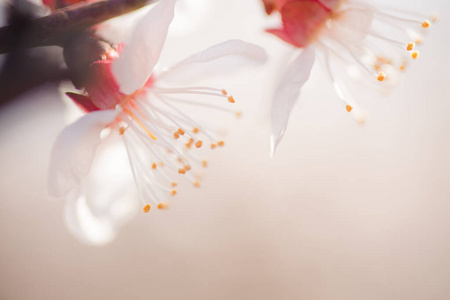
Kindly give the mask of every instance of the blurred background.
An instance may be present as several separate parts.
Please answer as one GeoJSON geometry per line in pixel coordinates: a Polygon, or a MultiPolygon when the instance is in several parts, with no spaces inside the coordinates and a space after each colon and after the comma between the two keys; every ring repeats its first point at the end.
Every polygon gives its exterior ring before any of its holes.
{"type": "Polygon", "coordinates": [[[339,104],[322,68],[317,64],[292,115],[288,129],[274,159],[269,159],[268,104],[287,57],[294,49],[262,31],[275,21],[265,17],[262,4],[256,0],[208,1],[208,10],[192,10],[190,18],[199,19],[198,26],[183,35],[176,29],[167,40],[163,60],[176,61],[196,51],[231,38],[238,38],[264,46],[271,60],[265,67],[240,74],[219,83],[231,91],[244,113],[242,120],[226,120],[228,133],[224,150],[212,152],[208,158],[210,164],[201,190],[182,185],[169,210],[140,213],[122,229],[117,238],[106,246],[92,247],[81,244],[65,227],[63,202],[50,200],[47,194],[47,172],[52,145],[65,124],[65,108],[58,85],[50,84],[30,91],[0,109],[0,299],[277,299],[348,300],[425,299],[444,300],[450,298],[450,163],[449,86],[450,4],[447,0],[419,1],[397,0],[394,5],[421,12],[439,13],[440,21],[430,29],[419,60],[414,62],[398,85],[386,96],[362,90],[351,90],[370,114],[365,126],[359,126],[339,104]]]}

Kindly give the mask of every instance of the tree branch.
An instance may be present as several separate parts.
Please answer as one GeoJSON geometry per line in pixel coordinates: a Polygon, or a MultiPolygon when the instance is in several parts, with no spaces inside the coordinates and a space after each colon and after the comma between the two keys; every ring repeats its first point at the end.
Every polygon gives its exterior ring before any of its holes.
{"type": "MultiPolygon", "coordinates": [[[[62,9],[56,11],[50,15],[30,21],[30,29],[27,33],[27,37],[21,39],[21,47],[28,48],[43,46],[62,46],[66,38],[73,32],[87,29],[97,24],[118,16],[123,15],[143,7],[157,1],[155,0],[99,0],[99,1],[87,3],[81,3],[62,9]]],[[[14,25],[0,28],[0,54],[11,52],[16,45],[16,39],[14,25]]]]}

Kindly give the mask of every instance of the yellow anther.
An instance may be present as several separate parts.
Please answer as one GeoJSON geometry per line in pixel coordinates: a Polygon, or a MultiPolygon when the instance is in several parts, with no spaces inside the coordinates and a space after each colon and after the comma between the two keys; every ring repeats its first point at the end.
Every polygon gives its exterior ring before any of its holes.
{"type": "Polygon", "coordinates": [[[213,143],[212,145],[211,143],[211,147],[210,145],[211,149],[215,149],[217,146],[217,145],[213,143]]]}
{"type": "Polygon", "coordinates": [[[220,141],[216,144],[220,147],[223,147],[225,145],[224,141],[220,141]]]}
{"type": "Polygon", "coordinates": [[[236,115],[239,119],[242,115],[242,111],[237,111],[236,114],[236,115]]]}
{"type": "Polygon", "coordinates": [[[178,193],[177,192],[176,190],[172,190],[171,193],[172,196],[174,196],[178,193]]]}
{"type": "Polygon", "coordinates": [[[200,129],[199,131],[199,128],[195,127],[194,129],[193,127],[193,133],[195,134],[199,133],[200,129]]]}
{"type": "Polygon", "coordinates": [[[419,56],[419,52],[417,51],[413,51],[415,52],[412,52],[411,56],[413,59],[417,59],[419,56]]]}
{"type": "Polygon", "coordinates": [[[155,163],[152,164],[152,169],[157,169],[157,164],[155,163]]]}
{"type": "Polygon", "coordinates": [[[119,133],[120,135],[124,135],[125,131],[125,128],[124,127],[120,127],[119,129],[119,133]]]}
{"type": "Polygon", "coordinates": [[[196,148],[198,148],[202,147],[203,143],[203,141],[199,140],[195,143],[196,148]]]}
{"type": "Polygon", "coordinates": [[[439,18],[438,17],[437,15],[432,15],[431,18],[432,23],[433,22],[437,22],[439,18]]]}
{"type": "Polygon", "coordinates": [[[417,38],[415,41],[415,44],[421,44],[422,43],[422,39],[421,38],[417,38]]]}
{"type": "Polygon", "coordinates": [[[162,168],[164,165],[164,163],[163,162],[159,162],[159,164],[162,168]]]}
{"type": "Polygon", "coordinates": [[[200,183],[198,181],[194,181],[196,182],[193,182],[194,187],[198,187],[196,188],[200,187],[200,183]]]}
{"type": "Polygon", "coordinates": [[[404,71],[406,67],[405,64],[401,64],[403,65],[400,65],[399,69],[401,70],[399,71],[404,71]]]}
{"type": "Polygon", "coordinates": [[[346,109],[349,113],[350,112],[353,110],[353,107],[350,105],[346,105],[346,109]]]}
{"type": "Polygon", "coordinates": [[[186,174],[186,170],[183,168],[179,168],[178,171],[179,174],[186,174]]]}
{"type": "Polygon", "coordinates": [[[185,133],[185,131],[181,128],[179,128],[178,131],[179,135],[184,135],[185,133]]]}
{"type": "Polygon", "coordinates": [[[179,139],[180,136],[178,132],[179,131],[173,133],[174,140],[175,139],[179,139]]]}
{"type": "Polygon", "coordinates": [[[160,202],[159,204],[158,202],[157,208],[160,209],[160,210],[165,208],[165,205],[164,204],[160,202]]]}
{"type": "Polygon", "coordinates": [[[191,170],[191,166],[190,165],[186,165],[185,164],[184,169],[187,171],[191,170]]]}
{"type": "Polygon", "coordinates": [[[228,102],[233,103],[235,103],[235,101],[233,97],[234,96],[229,96],[228,98],[228,102]]]}
{"type": "Polygon", "coordinates": [[[385,80],[386,78],[386,74],[384,72],[380,72],[377,77],[377,80],[380,81],[380,82],[385,80]]]}
{"type": "Polygon", "coordinates": [[[429,28],[430,26],[430,22],[427,20],[426,20],[420,25],[424,28],[429,28]]]}
{"type": "Polygon", "coordinates": [[[208,165],[208,162],[205,160],[202,161],[202,166],[205,167],[209,166],[208,165]]]}
{"type": "Polygon", "coordinates": [[[177,183],[176,182],[172,182],[171,185],[172,187],[176,187],[177,185],[177,183]]]}
{"type": "Polygon", "coordinates": [[[193,143],[194,143],[194,139],[190,138],[189,142],[184,145],[187,147],[185,148],[190,149],[193,143]]]}
{"type": "Polygon", "coordinates": [[[146,204],[143,208],[143,211],[144,213],[148,213],[151,209],[151,208],[150,204],[146,204]]]}
{"type": "Polygon", "coordinates": [[[225,97],[227,95],[227,91],[224,89],[222,89],[222,93],[225,97]]]}
{"type": "Polygon", "coordinates": [[[411,51],[415,48],[415,44],[414,42],[410,42],[409,44],[408,42],[406,49],[407,51],[411,51]]]}

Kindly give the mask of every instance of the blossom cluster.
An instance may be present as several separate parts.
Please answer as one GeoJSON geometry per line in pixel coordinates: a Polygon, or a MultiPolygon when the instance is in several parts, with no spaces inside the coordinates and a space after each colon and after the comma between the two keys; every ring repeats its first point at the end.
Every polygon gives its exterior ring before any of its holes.
{"type": "MultiPolygon", "coordinates": [[[[241,40],[229,40],[192,55],[169,68],[161,68],[159,62],[173,17],[177,0],[161,0],[136,22],[127,39],[117,46],[101,48],[101,55],[87,66],[84,72],[83,89],[80,93],[67,92],[66,95],[84,111],[85,115],[65,129],[57,138],[52,154],[49,177],[50,196],[67,199],[68,203],[66,213],[69,227],[74,234],[86,243],[103,244],[114,238],[118,229],[136,208],[125,179],[113,184],[105,179],[110,175],[116,179],[124,174],[105,174],[111,165],[94,175],[93,163],[108,155],[101,149],[111,149],[121,143],[127,158],[137,197],[141,202],[141,208],[146,214],[154,208],[163,209],[168,207],[167,197],[176,196],[179,179],[186,180],[196,187],[200,186],[199,170],[208,166],[208,162],[199,155],[199,148],[213,149],[223,147],[225,143],[208,125],[204,115],[189,113],[189,108],[214,109],[240,117],[240,112],[232,107],[236,99],[223,87],[210,87],[191,82],[201,82],[204,76],[210,77],[220,73],[221,68],[215,68],[213,73],[208,67],[212,64],[235,65],[234,70],[247,66],[261,65],[268,59],[265,51],[259,46],[241,40]],[[188,79],[185,84],[180,78],[188,79]]],[[[436,18],[413,13],[381,8],[350,0],[262,0],[267,14],[278,14],[281,19],[280,27],[266,30],[299,51],[286,69],[272,99],[270,144],[272,155],[284,135],[292,109],[299,98],[301,89],[308,80],[317,55],[323,59],[330,82],[343,105],[358,121],[363,122],[363,111],[340,81],[344,77],[352,77],[355,82],[364,82],[376,89],[384,89],[395,84],[410,61],[419,58],[418,48],[423,42],[423,32],[436,18]]],[[[44,0],[45,4],[53,9],[70,4],[74,0],[56,1],[44,0]]],[[[105,164],[121,165],[119,156],[111,156],[105,164]]]]}

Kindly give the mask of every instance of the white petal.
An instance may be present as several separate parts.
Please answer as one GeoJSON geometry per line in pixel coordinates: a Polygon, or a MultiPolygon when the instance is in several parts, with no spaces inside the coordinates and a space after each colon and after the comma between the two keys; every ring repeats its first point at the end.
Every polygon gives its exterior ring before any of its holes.
{"type": "Polygon", "coordinates": [[[193,33],[197,29],[205,25],[212,7],[212,1],[208,0],[178,0],[175,10],[175,18],[171,26],[170,35],[174,35],[181,36],[193,33]]]}
{"type": "Polygon", "coordinates": [[[259,65],[263,63],[267,60],[267,56],[263,48],[256,45],[239,40],[231,40],[215,45],[205,50],[195,54],[180,62],[173,66],[168,70],[158,76],[158,81],[168,81],[183,80],[183,84],[187,81],[195,81],[202,77],[214,75],[221,75],[232,71],[236,71],[240,68],[255,65],[259,65]]]}
{"type": "Polygon", "coordinates": [[[113,121],[117,113],[113,110],[105,110],[92,112],[65,128],[62,133],[58,136],[53,149],[50,163],[49,178],[49,194],[54,197],[63,197],[71,190],[78,186],[81,180],[88,173],[97,148],[101,141],[100,134],[107,124],[113,121]]]}
{"type": "Polygon", "coordinates": [[[271,114],[271,119],[272,131],[270,139],[271,155],[272,157],[275,151],[275,150],[282,138],[286,129],[291,111],[293,107],[300,95],[301,88],[309,78],[312,67],[315,61],[315,50],[310,47],[304,50],[289,66],[285,74],[272,99],[271,114]]]}
{"type": "Polygon", "coordinates": [[[119,58],[114,61],[112,66],[112,70],[122,92],[126,94],[131,94],[138,89],[142,87],[150,76],[154,67],[158,61],[166,38],[169,26],[174,16],[174,10],[175,0],[161,0],[158,4],[145,15],[136,25],[131,35],[130,41],[124,44],[123,50],[119,58]]]}
{"type": "Polygon", "coordinates": [[[132,177],[127,159],[127,154],[121,142],[108,137],[99,147],[89,175],[82,181],[80,187],[71,192],[67,198],[65,212],[65,217],[66,223],[70,231],[83,243],[93,245],[103,245],[113,240],[116,236],[120,227],[134,215],[138,211],[139,203],[136,196],[132,194],[134,190],[132,177]]]}
{"type": "Polygon", "coordinates": [[[87,204],[86,198],[77,188],[70,195],[66,202],[65,213],[65,220],[69,231],[83,243],[93,245],[100,245],[108,243],[114,239],[116,235],[114,228],[107,218],[103,220],[94,216],[90,208],[87,204]]]}

